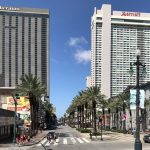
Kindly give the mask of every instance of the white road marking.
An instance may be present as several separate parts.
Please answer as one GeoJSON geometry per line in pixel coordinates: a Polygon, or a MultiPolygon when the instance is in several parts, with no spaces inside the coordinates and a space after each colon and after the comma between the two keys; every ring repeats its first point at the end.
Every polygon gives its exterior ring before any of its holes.
{"type": "Polygon", "coordinates": [[[79,143],[85,143],[79,138],[75,138],[77,139],[79,143]]]}
{"type": "Polygon", "coordinates": [[[65,137],[63,140],[63,144],[67,144],[67,139],[65,137]]]}
{"type": "Polygon", "coordinates": [[[45,138],[38,144],[36,145],[38,146],[42,146],[40,145],[45,143],[47,139],[45,138]]]}
{"type": "Polygon", "coordinates": [[[89,142],[86,138],[82,138],[85,142],[89,143],[89,142]]]}
{"type": "Polygon", "coordinates": [[[37,145],[37,146],[41,146],[41,143],[40,143],[38,144],[37,145]]]}
{"type": "Polygon", "coordinates": [[[74,145],[76,142],[76,140],[72,137],[71,136],[71,140],[74,145]]]}
{"type": "Polygon", "coordinates": [[[50,146],[50,144],[48,140],[47,143],[46,142],[45,146],[50,146]]]}
{"type": "Polygon", "coordinates": [[[56,142],[52,145],[58,145],[58,143],[56,142]]]}
{"type": "Polygon", "coordinates": [[[48,140],[46,138],[44,139],[39,143],[45,144],[44,143],[48,140]]]}
{"type": "Polygon", "coordinates": [[[57,138],[56,141],[56,143],[59,143],[59,138],[57,138]]]}

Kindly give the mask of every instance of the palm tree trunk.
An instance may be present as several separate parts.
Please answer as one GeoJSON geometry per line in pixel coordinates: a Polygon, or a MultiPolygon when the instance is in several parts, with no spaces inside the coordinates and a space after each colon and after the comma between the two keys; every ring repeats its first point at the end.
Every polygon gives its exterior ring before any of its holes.
{"type": "Polygon", "coordinates": [[[130,116],[131,120],[130,118],[131,130],[133,128],[132,125],[132,111],[129,109],[130,116]]]}
{"type": "Polygon", "coordinates": [[[79,105],[77,108],[77,115],[78,125],[78,129],[80,127],[79,124],[79,105]]]}
{"type": "Polygon", "coordinates": [[[117,130],[118,128],[118,106],[116,109],[116,121],[117,125],[116,123],[117,126],[117,130]]]}
{"type": "Polygon", "coordinates": [[[90,127],[92,127],[92,112],[90,110],[89,114],[90,120],[90,127]]]}
{"type": "Polygon", "coordinates": [[[82,110],[82,128],[84,128],[84,105],[81,106],[82,110]]]}
{"type": "Polygon", "coordinates": [[[82,122],[81,117],[81,106],[79,106],[79,125],[81,129],[81,120],[82,122]]]}
{"type": "Polygon", "coordinates": [[[32,102],[30,102],[30,107],[31,119],[31,130],[33,134],[34,128],[34,110],[32,102]]]}
{"type": "Polygon", "coordinates": [[[125,104],[123,102],[123,119],[122,117],[123,121],[123,130],[125,134],[126,131],[126,117],[125,104]]]}
{"type": "Polygon", "coordinates": [[[94,133],[98,132],[97,131],[96,124],[96,103],[94,99],[93,104],[93,111],[94,123],[94,133]]]}
{"type": "Polygon", "coordinates": [[[105,128],[105,109],[104,108],[102,109],[103,115],[103,120],[104,130],[105,128]]]}
{"type": "Polygon", "coordinates": [[[87,101],[85,104],[85,110],[86,108],[85,112],[86,110],[85,115],[85,128],[87,128],[87,120],[86,122],[87,118],[87,101]]]}
{"type": "Polygon", "coordinates": [[[35,136],[36,133],[36,108],[34,103],[33,108],[33,113],[34,111],[33,118],[33,132],[35,136]]]}
{"type": "Polygon", "coordinates": [[[109,130],[110,128],[110,123],[111,119],[110,112],[110,108],[108,108],[109,120],[109,130]]]}
{"type": "Polygon", "coordinates": [[[145,120],[146,116],[146,109],[141,109],[141,113],[142,125],[142,129],[145,133],[146,125],[146,118],[145,120]]]}
{"type": "Polygon", "coordinates": [[[36,105],[36,133],[38,133],[38,105],[36,105]]]}

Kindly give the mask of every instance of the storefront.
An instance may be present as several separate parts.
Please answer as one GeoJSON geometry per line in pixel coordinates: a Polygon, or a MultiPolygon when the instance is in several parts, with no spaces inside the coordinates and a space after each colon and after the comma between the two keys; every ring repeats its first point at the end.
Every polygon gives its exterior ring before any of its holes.
{"type": "Polygon", "coordinates": [[[13,122],[14,118],[14,112],[12,111],[1,109],[0,110],[0,140],[3,139],[10,137],[14,136],[13,135],[13,128],[14,120],[13,122]]]}

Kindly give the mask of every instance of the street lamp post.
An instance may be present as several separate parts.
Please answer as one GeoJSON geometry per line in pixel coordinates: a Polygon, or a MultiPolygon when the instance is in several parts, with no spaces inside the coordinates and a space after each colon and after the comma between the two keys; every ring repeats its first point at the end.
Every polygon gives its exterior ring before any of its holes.
{"type": "Polygon", "coordinates": [[[139,70],[141,65],[143,68],[144,74],[145,72],[145,64],[142,64],[139,59],[140,57],[140,50],[138,50],[137,53],[136,58],[137,58],[136,62],[132,63],[134,64],[130,63],[131,67],[130,65],[130,70],[131,68],[130,73],[133,73],[132,69],[132,65],[136,66],[136,131],[135,142],[134,149],[137,150],[142,150],[142,144],[140,138],[140,122],[139,117],[140,119],[139,114],[140,101],[139,97],[140,93],[139,82],[139,70]]]}

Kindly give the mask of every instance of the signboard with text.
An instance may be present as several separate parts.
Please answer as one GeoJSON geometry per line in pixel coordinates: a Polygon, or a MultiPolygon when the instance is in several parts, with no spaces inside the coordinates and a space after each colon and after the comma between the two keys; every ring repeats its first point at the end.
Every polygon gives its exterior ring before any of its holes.
{"type": "MultiPolygon", "coordinates": [[[[136,89],[131,89],[130,92],[130,108],[131,110],[135,110],[136,108],[136,89]]],[[[145,94],[144,90],[140,90],[139,101],[140,99],[140,108],[144,108],[145,94]]]]}
{"type": "MultiPolygon", "coordinates": [[[[17,99],[17,113],[20,113],[20,116],[23,120],[25,116],[26,117],[30,115],[30,106],[29,99],[25,97],[20,97],[20,99],[17,99]]],[[[12,97],[7,97],[7,110],[15,111],[15,107],[14,100],[12,97]]]]}

